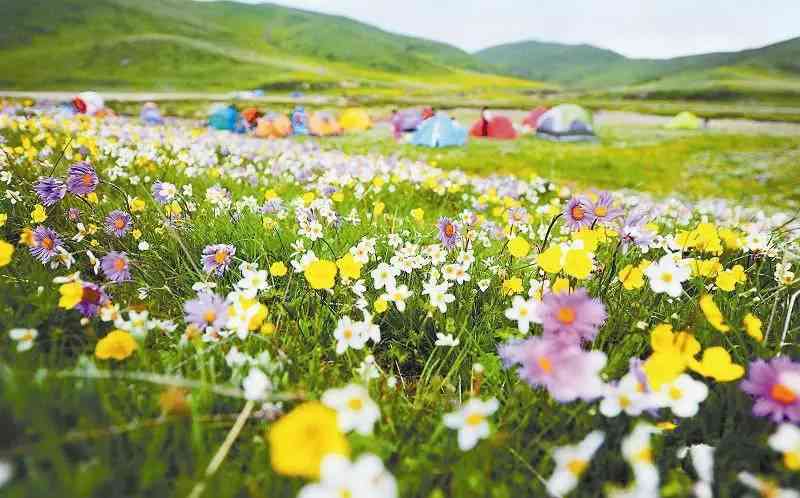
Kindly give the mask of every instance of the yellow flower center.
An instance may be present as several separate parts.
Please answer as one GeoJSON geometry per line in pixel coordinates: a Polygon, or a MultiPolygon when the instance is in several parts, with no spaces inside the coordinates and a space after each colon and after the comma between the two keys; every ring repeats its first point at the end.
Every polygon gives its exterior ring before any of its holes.
{"type": "Polygon", "coordinates": [[[114,262],[113,264],[114,268],[118,271],[122,271],[125,267],[125,260],[121,258],[117,258],[114,262]]]}
{"type": "Polygon", "coordinates": [[[447,223],[444,227],[444,234],[448,237],[452,237],[455,233],[455,226],[451,223],[447,223]]]}
{"type": "Polygon", "coordinates": [[[346,329],[343,331],[343,335],[345,339],[350,339],[353,337],[353,333],[352,329],[346,329]]]}
{"type": "Polygon", "coordinates": [[[664,272],[661,276],[662,281],[668,283],[672,282],[673,278],[673,276],[672,274],[668,272],[664,272]]]}
{"type": "Polygon", "coordinates": [[[539,367],[544,373],[549,374],[552,370],[552,364],[550,360],[546,357],[539,357],[537,360],[537,364],[539,367]]]}
{"type": "Polygon", "coordinates": [[[54,246],[54,242],[50,237],[46,237],[41,241],[41,245],[47,249],[48,250],[52,250],[54,246]]]}
{"type": "Polygon", "coordinates": [[[556,319],[560,322],[565,325],[571,325],[575,321],[576,317],[575,311],[569,307],[561,307],[556,314],[556,319]]]}
{"type": "Polygon", "coordinates": [[[783,384],[777,383],[772,386],[770,393],[771,397],[776,401],[782,404],[787,405],[794,403],[797,399],[797,395],[790,388],[783,384]]]}
{"type": "Polygon", "coordinates": [[[794,452],[788,452],[784,454],[783,458],[784,464],[788,469],[793,470],[800,470],[800,451],[796,451],[794,452]]]}
{"type": "Polygon", "coordinates": [[[82,183],[86,186],[90,186],[93,182],[93,177],[92,175],[87,173],[83,175],[82,179],[82,183]]]}
{"type": "Polygon", "coordinates": [[[619,403],[620,407],[624,409],[630,406],[631,405],[631,401],[628,397],[623,395],[619,399],[619,403]]]}
{"type": "Polygon", "coordinates": [[[114,223],[115,228],[120,229],[124,228],[125,226],[125,221],[124,219],[120,217],[115,220],[114,223]]]}
{"type": "Polygon", "coordinates": [[[640,462],[647,463],[651,463],[653,460],[652,452],[651,448],[648,447],[643,449],[635,455],[635,459],[640,462]]]}
{"type": "Polygon", "coordinates": [[[223,250],[217,250],[215,254],[214,259],[217,264],[222,264],[226,261],[227,253],[223,250]]]}
{"type": "Polygon", "coordinates": [[[359,411],[362,409],[363,405],[363,401],[359,398],[351,398],[348,402],[348,408],[352,410],[353,411],[359,411]]]}
{"type": "Polygon", "coordinates": [[[588,461],[581,459],[575,459],[570,461],[567,465],[567,469],[575,476],[579,476],[585,471],[588,466],[588,461]]]}
{"type": "Polygon", "coordinates": [[[578,220],[582,220],[585,216],[585,211],[581,205],[575,205],[571,210],[571,215],[573,219],[578,220]]]}
{"type": "Polygon", "coordinates": [[[608,211],[607,207],[603,206],[599,206],[594,209],[594,213],[599,217],[601,217],[607,215],[608,211]]]}
{"type": "Polygon", "coordinates": [[[682,398],[683,397],[683,393],[679,388],[672,386],[669,391],[669,395],[672,400],[678,400],[682,398]]]}
{"type": "Polygon", "coordinates": [[[472,413],[466,417],[466,424],[472,426],[476,426],[480,424],[484,421],[485,417],[481,414],[477,413],[472,413]]]}
{"type": "Polygon", "coordinates": [[[208,310],[204,313],[203,318],[207,323],[211,323],[215,321],[216,317],[216,312],[213,310],[208,310]]]}

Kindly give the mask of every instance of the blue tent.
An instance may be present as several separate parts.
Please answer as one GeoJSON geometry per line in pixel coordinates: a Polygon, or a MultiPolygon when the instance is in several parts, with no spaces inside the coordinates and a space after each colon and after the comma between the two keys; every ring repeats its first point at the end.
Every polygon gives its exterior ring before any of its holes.
{"type": "Polygon", "coordinates": [[[424,121],[413,135],[411,139],[411,144],[432,147],[463,146],[467,142],[468,130],[441,111],[434,116],[424,121]]]}
{"type": "Polygon", "coordinates": [[[212,113],[209,118],[209,126],[216,129],[234,131],[237,129],[237,123],[239,119],[239,112],[232,106],[227,106],[212,113]]]}
{"type": "Polygon", "coordinates": [[[294,111],[291,116],[292,130],[294,135],[309,135],[308,121],[308,117],[303,107],[296,107],[294,111]]]}
{"type": "Polygon", "coordinates": [[[164,123],[163,118],[158,108],[155,103],[146,103],[143,107],[140,114],[140,118],[145,124],[150,125],[159,125],[164,123]]]}

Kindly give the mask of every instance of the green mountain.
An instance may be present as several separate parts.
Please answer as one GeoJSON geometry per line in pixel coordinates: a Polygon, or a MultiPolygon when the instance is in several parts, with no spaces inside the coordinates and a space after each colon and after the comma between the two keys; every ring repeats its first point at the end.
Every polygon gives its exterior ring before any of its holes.
{"type": "Polygon", "coordinates": [[[299,85],[316,90],[337,87],[399,87],[402,92],[438,87],[446,89],[465,89],[503,87],[531,90],[543,85],[490,74],[486,65],[468,53],[447,44],[390,33],[344,17],[326,15],[269,4],[246,4],[226,1],[200,2],[189,0],[0,0],[0,88],[55,89],[99,88],[173,90],[201,90],[262,88],[272,90],[296,89],[299,85]]]}

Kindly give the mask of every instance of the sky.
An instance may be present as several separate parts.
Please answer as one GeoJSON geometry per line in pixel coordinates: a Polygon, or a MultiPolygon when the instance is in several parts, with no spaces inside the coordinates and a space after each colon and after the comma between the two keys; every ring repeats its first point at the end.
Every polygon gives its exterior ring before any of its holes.
{"type": "MultiPolygon", "coordinates": [[[[662,58],[717,51],[730,51],[757,47],[800,35],[800,0],[273,0],[282,5],[347,16],[393,32],[418,36],[449,43],[469,51],[499,44],[531,39],[565,43],[586,43],[611,49],[630,57],[662,58]]],[[[258,4],[260,0],[243,0],[258,4]]]]}

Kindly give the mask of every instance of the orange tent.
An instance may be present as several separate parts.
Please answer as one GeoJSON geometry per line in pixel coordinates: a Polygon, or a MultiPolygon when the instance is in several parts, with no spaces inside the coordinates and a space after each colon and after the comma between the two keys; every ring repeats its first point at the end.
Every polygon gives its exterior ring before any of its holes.
{"type": "Polygon", "coordinates": [[[262,117],[264,114],[254,107],[250,107],[242,111],[241,115],[246,121],[250,125],[255,124],[258,118],[262,117]]]}
{"type": "Polygon", "coordinates": [[[290,121],[285,115],[272,114],[265,117],[259,118],[257,121],[257,125],[254,133],[256,137],[265,138],[281,138],[289,136],[292,132],[292,126],[290,121]]]}
{"type": "Polygon", "coordinates": [[[309,128],[312,135],[319,136],[337,135],[342,133],[342,129],[339,123],[331,113],[325,112],[315,112],[309,120],[309,128]]]}
{"type": "Polygon", "coordinates": [[[474,137],[481,137],[499,139],[515,139],[517,135],[512,123],[508,118],[501,116],[496,116],[487,121],[482,118],[475,122],[470,130],[470,135],[474,137]]]}

